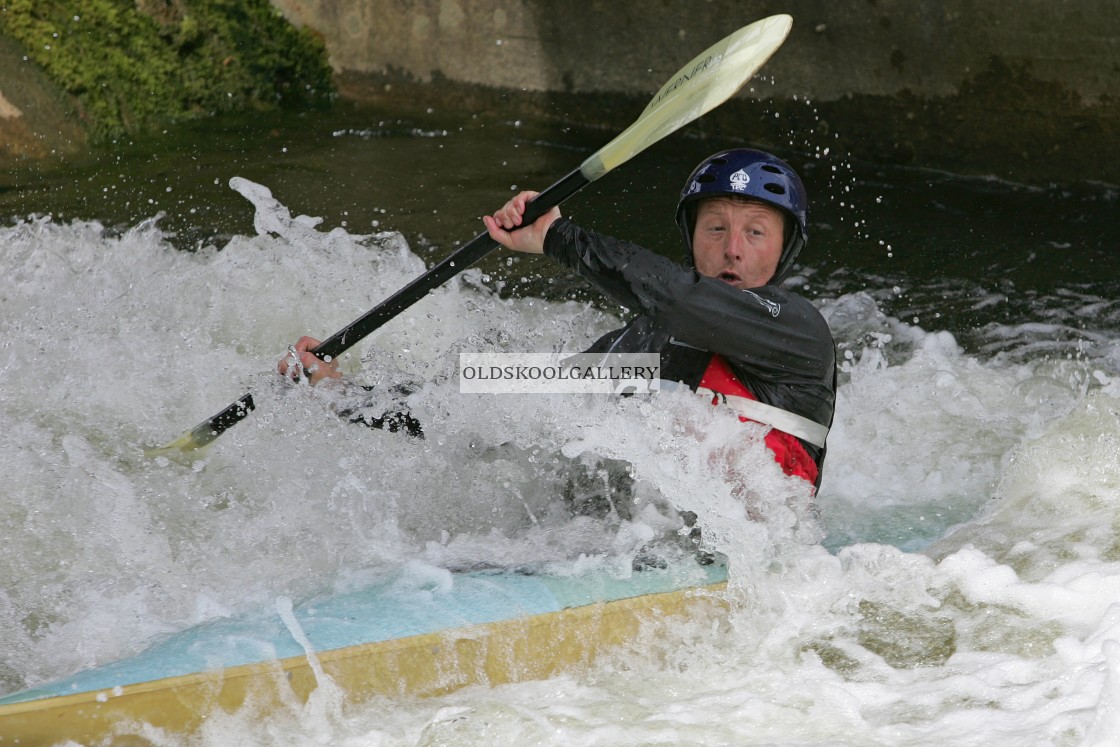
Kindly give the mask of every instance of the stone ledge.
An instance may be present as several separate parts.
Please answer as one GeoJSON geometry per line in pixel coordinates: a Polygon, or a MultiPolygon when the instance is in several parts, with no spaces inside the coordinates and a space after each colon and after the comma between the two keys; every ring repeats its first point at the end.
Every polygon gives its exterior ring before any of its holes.
{"type": "Polygon", "coordinates": [[[87,144],[86,135],[66,97],[45,75],[37,66],[24,60],[22,50],[11,40],[0,36],[0,70],[5,71],[0,87],[0,168],[10,168],[23,160],[67,157],[83,151],[87,144]]]}

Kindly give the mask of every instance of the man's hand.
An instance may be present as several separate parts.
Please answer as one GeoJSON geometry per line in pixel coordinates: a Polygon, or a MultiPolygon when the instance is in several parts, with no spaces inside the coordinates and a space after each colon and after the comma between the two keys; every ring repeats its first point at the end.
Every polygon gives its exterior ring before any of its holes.
{"type": "Polygon", "coordinates": [[[304,335],[289,351],[287,355],[278,362],[278,370],[280,374],[297,380],[302,376],[307,377],[312,386],[327,378],[334,379],[342,379],[342,374],[338,370],[338,363],[336,359],[326,363],[309,351],[319,346],[320,341],[304,335]]]}
{"type": "Polygon", "coordinates": [[[555,207],[539,218],[534,223],[519,230],[512,231],[521,225],[527,203],[539,193],[532,191],[525,191],[518,194],[491,216],[484,216],[483,221],[491,238],[504,247],[515,251],[542,255],[546,233],[553,222],[561,217],[559,209],[555,207]]]}

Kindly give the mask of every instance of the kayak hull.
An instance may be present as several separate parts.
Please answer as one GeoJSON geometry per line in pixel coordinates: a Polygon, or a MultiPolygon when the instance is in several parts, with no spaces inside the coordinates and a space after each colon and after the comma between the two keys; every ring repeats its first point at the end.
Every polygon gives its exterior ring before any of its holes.
{"type": "Polygon", "coordinates": [[[552,611],[327,650],[62,695],[47,690],[27,692],[23,701],[0,700],[0,745],[49,745],[70,739],[82,743],[136,732],[143,723],[177,735],[194,732],[216,708],[231,713],[247,709],[251,718],[264,718],[283,709],[298,709],[319,686],[324,675],[349,704],[380,696],[424,697],[444,694],[469,685],[495,685],[548,677],[566,669],[589,665],[598,655],[634,637],[643,623],[694,612],[698,606],[724,604],[723,581],[696,586],[574,606],[552,611]]]}

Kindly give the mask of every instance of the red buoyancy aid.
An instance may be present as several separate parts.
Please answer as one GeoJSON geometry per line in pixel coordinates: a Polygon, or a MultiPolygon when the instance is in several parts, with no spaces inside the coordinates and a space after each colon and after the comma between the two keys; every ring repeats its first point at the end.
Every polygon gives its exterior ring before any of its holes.
{"type": "MultiPolygon", "coordinates": [[[[800,477],[815,485],[819,472],[818,466],[795,436],[771,427],[764,440],[767,446],[774,454],[776,460],[785,474],[800,477]]],[[[700,388],[708,389],[718,393],[712,400],[713,405],[721,404],[719,394],[742,397],[751,400],[758,401],[757,397],[737,378],[727,362],[722,356],[714,354],[699,383],[700,388]]],[[[740,420],[745,422],[749,419],[740,414],[740,420]]]]}

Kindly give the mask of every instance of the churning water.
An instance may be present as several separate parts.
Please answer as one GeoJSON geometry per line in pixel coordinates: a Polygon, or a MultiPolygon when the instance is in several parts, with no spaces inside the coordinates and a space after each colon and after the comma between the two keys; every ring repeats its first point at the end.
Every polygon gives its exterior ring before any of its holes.
{"type": "MultiPolygon", "coordinates": [[[[494,141],[432,130],[338,128],[329,137],[390,155],[364,172],[370,181],[396,181],[357,216],[343,190],[326,199],[325,225],[214,160],[198,183],[210,184],[216,172],[223,198],[131,198],[128,217],[30,209],[0,229],[0,694],[133,654],[148,642],[206,619],[275,608],[278,597],[308,600],[411,565],[416,568],[602,564],[626,574],[631,557],[680,527],[677,511],[696,511],[712,548],[729,557],[732,609],[651,627],[633,643],[589,668],[522,685],[475,687],[434,699],[382,699],[343,708],[325,688],[306,707],[260,722],[216,713],[190,744],[491,745],[1111,745],[1120,735],[1120,302],[1114,256],[1116,195],[1105,188],[1033,190],[991,181],[840,166],[811,152],[796,163],[822,206],[799,283],[831,322],[843,370],[825,480],[815,500],[715,408],[669,395],[628,399],[459,395],[458,352],[578,350],[619,321],[618,310],[587,304],[587,296],[543,261],[503,257],[465,273],[371,336],[342,364],[355,376],[385,392],[388,384],[414,383],[408,402],[428,436],[423,441],[342,423],[329,409],[340,394],[280,383],[272,370],[287,345],[304,332],[327,336],[422,272],[432,253],[479,230],[472,214],[494,207],[510,182],[462,212],[463,228],[402,207],[431,192],[435,211],[473,194],[464,176],[413,178],[405,149],[483,150],[477,158],[512,171],[529,160],[541,186],[583,158],[571,146],[518,138],[511,124],[494,141]],[[569,516],[559,499],[572,472],[596,477],[604,459],[631,465],[635,504],[623,515],[569,516]],[[145,459],[142,447],[165,442],[252,388],[259,409],[205,452],[187,460],[145,459]],[[234,175],[251,204],[226,186],[234,175]],[[750,475],[745,492],[728,475],[750,475]]],[[[617,229],[629,199],[647,198],[631,219],[638,234],[678,176],[714,147],[687,141],[669,187],[648,159],[577,208],[584,223],[617,229]]],[[[105,180],[138,191],[127,164],[105,180]]],[[[175,737],[146,732],[158,744],[181,744],[175,737]]]]}

